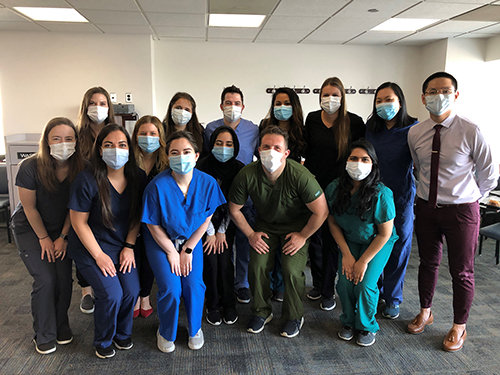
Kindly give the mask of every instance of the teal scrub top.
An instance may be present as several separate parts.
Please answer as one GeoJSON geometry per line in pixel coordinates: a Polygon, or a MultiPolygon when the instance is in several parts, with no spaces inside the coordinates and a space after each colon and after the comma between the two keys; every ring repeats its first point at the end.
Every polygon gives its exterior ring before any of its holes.
{"type": "MultiPolygon", "coordinates": [[[[393,194],[391,190],[380,182],[378,185],[378,190],[372,199],[372,207],[364,215],[364,221],[355,213],[359,198],[359,191],[356,191],[351,198],[351,204],[343,215],[338,215],[332,211],[332,205],[336,196],[336,190],[339,182],[338,178],[328,185],[325,193],[330,213],[335,219],[337,223],[342,229],[346,241],[360,244],[368,246],[373,240],[378,232],[378,225],[394,219],[396,215],[393,194]]],[[[387,242],[394,242],[399,238],[393,225],[391,238],[387,242]]]]}

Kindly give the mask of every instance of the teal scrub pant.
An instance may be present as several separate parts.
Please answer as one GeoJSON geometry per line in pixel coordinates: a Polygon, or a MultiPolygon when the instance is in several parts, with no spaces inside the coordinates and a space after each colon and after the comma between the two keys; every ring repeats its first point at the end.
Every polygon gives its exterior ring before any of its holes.
{"type": "MultiPolygon", "coordinates": [[[[273,234],[267,233],[270,239],[262,238],[269,246],[269,252],[264,254],[259,254],[252,248],[250,253],[249,276],[249,281],[253,297],[252,308],[252,314],[265,318],[272,312],[272,306],[271,301],[272,293],[270,285],[270,273],[274,268],[276,256],[276,252],[281,250],[287,241],[285,241],[286,234],[273,234]]],[[[307,259],[309,239],[302,248],[296,252],[293,256],[281,254],[283,282],[285,287],[282,311],[282,318],[286,320],[300,320],[303,316],[304,311],[302,297],[305,292],[305,276],[304,271],[307,259]]]]}
{"type": "MultiPolygon", "coordinates": [[[[379,330],[379,326],[375,318],[379,297],[379,289],[377,283],[380,276],[388,260],[393,248],[394,241],[390,239],[368,264],[363,280],[356,285],[342,274],[342,253],[339,251],[339,280],[337,286],[337,292],[339,296],[343,312],[340,319],[344,326],[352,327],[356,329],[375,333],[379,330]]],[[[362,244],[346,241],[352,254],[357,261],[367,248],[368,244],[362,244]]]]}

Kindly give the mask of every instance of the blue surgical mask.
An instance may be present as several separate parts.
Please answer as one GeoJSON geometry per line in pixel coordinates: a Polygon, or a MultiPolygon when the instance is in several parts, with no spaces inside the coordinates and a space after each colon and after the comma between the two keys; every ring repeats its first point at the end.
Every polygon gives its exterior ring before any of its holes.
{"type": "Polygon", "coordinates": [[[110,167],[116,170],[121,168],[128,162],[129,156],[129,149],[111,148],[104,148],[102,151],[102,158],[105,163],[110,167]]]}
{"type": "Polygon", "coordinates": [[[171,169],[177,173],[183,175],[188,173],[192,171],[196,165],[195,154],[189,154],[185,155],[169,156],[169,164],[171,169]]]}
{"type": "Polygon", "coordinates": [[[390,102],[377,104],[376,107],[376,112],[379,117],[387,121],[389,121],[393,119],[397,114],[398,113],[400,108],[399,103],[395,101],[396,102],[390,102]]]}
{"type": "Polygon", "coordinates": [[[138,144],[139,146],[144,152],[148,153],[152,153],[156,151],[160,146],[159,137],[151,136],[138,136],[138,144]]]}
{"type": "Polygon", "coordinates": [[[431,113],[437,116],[439,116],[450,110],[453,103],[454,94],[438,94],[436,95],[430,95],[425,97],[426,105],[426,109],[431,113]]]}
{"type": "Polygon", "coordinates": [[[274,106],[273,112],[275,117],[280,121],[285,121],[289,120],[293,113],[293,109],[292,106],[283,105],[281,106],[274,106]]]}
{"type": "Polygon", "coordinates": [[[224,163],[229,160],[234,156],[234,148],[224,147],[214,147],[212,150],[212,154],[214,155],[216,159],[222,163],[224,163]]]}

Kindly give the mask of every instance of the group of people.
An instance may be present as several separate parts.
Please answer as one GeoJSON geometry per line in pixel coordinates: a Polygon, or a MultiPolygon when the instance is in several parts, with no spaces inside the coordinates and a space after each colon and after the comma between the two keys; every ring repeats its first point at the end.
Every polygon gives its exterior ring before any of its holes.
{"type": "Polygon", "coordinates": [[[150,316],[153,310],[149,297],[155,277],[158,287],[156,310],[160,321],[156,344],[162,352],[174,352],[181,298],[186,308],[189,349],[200,349],[204,344],[202,317],[214,326],[235,323],[239,318],[235,302],[252,304],[247,331],[258,335],[273,318],[272,299],[283,302],[281,336],[297,337],[304,323],[305,266],[309,257],[314,287],[307,292],[308,299],[321,300],[320,308],[328,311],[336,307],[335,290],[342,305],[340,337],[366,347],[373,344],[379,327],[375,316],[383,299],[382,316],[389,319],[399,318],[406,269],[411,249],[414,218],[414,199],[417,194],[415,227],[420,255],[419,279],[420,313],[408,325],[408,333],[418,334],[433,322],[431,307],[445,237],[453,284],[454,324],[442,344],[445,351],[461,350],[467,334],[465,328],[474,293],[474,258],[480,222],[478,200],[496,186],[497,173],[487,144],[476,125],[456,113],[455,104],[459,94],[456,78],[442,71],[428,77],[422,87],[422,101],[431,117],[420,123],[408,114],[404,95],[397,83],[385,82],[375,92],[373,110],[365,125],[361,117],[347,111],[346,94],[340,78],[325,79],[319,94],[320,110],[309,113],[304,123],[299,97],[292,88],[279,88],[273,93],[270,110],[259,126],[242,118],[244,99],[242,91],[234,85],[223,89],[220,107],[224,117],[203,127],[198,121],[194,97],[181,91],[173,96],[163,122],[151,115],[138,119],[131,137],[121,125],[116,125],[108,92],[99,86],[88,90],[81,104],[78,127],[62,116],[49,121],[43,130],[38,153],[22,162],[16,179],[20,200],[10,223],[22,259],[33,278],[32,306],[35,349],[45,355],[74,340],[67,318],[72,288],[72,259],[82,288],[81,311],[94,314],[94,348],[98,358],[113,358],[116,349],[131,349],[133,318],[150,316]]]}

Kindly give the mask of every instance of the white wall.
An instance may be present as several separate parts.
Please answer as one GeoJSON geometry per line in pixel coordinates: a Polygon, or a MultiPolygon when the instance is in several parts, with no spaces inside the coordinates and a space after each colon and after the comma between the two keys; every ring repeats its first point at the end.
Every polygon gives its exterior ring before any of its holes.
{"type": "Polygon", "coordinates": [[[93,86],[103,86],[110,92],[117,92],[119,101],[124,102],[124,92],[132,92],[136,111],[140,114],[151,113],[153,100],[152,89],[151,46],[149,36],[133,36],[48,33],[44,34],[13,32],[0,32],[0,128],[3,128],[5,135],[28,132],[39,133],[47,121],[56,116],[65,116],[76,122],[80,103],[86,90],[93,86]]]}
{"type": "MultiPolygon", "coordinates": [[[[257,123],[267,114],[271,98],[264,90],[269,87],[280,86],[319,88],[325,79],[332,76],[339,76],[346,87],[352,86],[357,89],[370,87],[374,88],[388,80],[394,81],[401,85],[407,97],[410,113],[416,113],[419,107],[419,87],[421,83],[420,60],[420,47],[384,47],[325,45],[208,43],[199,42],[191,43],[176,41],[153,41],[154,68],[155,114],[163,119],[171,97],[178,91],[188,91],[197,101],[197,113],[200,121],[206,123],[223,116],[219,108],[221,91],[226,86],[234,84],[243,90],[246,108],[242,116],[257,123]]],[[[366,119],[372,110],[373,95],[362,95],[356,94],[347,96],[348,109],[366,119]]],[[[312,94],[300,96],[305,115],[311,111],[319,109],[318,95],[312,94]]]]}
{"type": "Polygon", "coordinates": [[[498,60],[500,60],[500,36],[496,36],[496,37],[489,38],[487,41],[486,51],[486,55],[485,60],[488,62],[498,60]]]}

